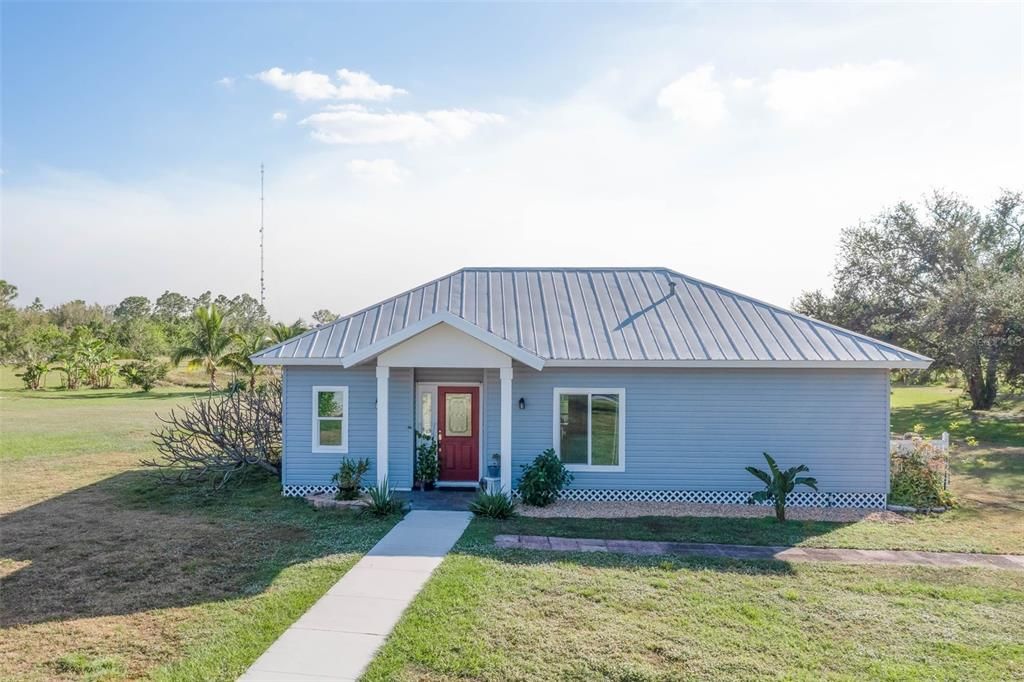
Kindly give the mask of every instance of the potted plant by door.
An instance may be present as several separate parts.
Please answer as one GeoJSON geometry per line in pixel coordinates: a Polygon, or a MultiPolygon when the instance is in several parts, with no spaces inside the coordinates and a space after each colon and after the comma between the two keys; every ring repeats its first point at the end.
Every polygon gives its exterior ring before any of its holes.
{"type": "Polygon", "coordinates": [[[487,476],[490,478],[498,478],[500,475],[500,453],[493,453],[490,458],[490,462],[487,467],[487,476]]]}
{"type": "Polygon", "coordinates": [[[429,432],[416,432],[417,439],[415,467],[415,484],[423,490],[429,490],[433,489],[438,476],[438,442],[429,432]]]}

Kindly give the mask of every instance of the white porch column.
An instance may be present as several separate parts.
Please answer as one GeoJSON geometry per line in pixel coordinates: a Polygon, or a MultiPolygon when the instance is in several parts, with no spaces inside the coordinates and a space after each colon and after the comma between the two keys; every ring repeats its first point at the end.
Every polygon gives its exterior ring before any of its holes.
{"type": "Polygon", "coordinates": [[[501,367],[500,373],[500,484],[503,491],[511,494],[512,486],[512,455],[512,385],[513,369],[509,367],[501,367]]]}
{"type": "Polygon", "coordinates": [[[376,370],[377,384],[377,432],[376,439],[377,443],[376,456],[376,479],[378,485],[388,477],[388,438],[389,372],[390,368],[386,366],[377,366],[376,370]]]}

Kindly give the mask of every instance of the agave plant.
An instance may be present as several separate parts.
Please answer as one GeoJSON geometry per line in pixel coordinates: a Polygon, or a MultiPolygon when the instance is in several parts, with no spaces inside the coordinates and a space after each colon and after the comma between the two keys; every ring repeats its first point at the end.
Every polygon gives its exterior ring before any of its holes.
{"type": "Polygon", "coordinates": [[[369,499],[364,511],[377,516],[389,516],[395,514],[402,514],[405,510],[405,502],[393,495],[386,478],[377,485],[368,491],[369,499]]]}
{"type": "Polygon", "coordinates": [[[817,492],[817,482],[815,478],[797,476],[810,470],[806,465],[795,466],[783,471],[778,466],[772,456],[765,452],[763,454],[769,466],[769,473],[752,466],[744,467],[747,471],[765,483],[766,489],[752,493],[748,500],[749,504],[772,501],[775,509],[776,521],[781,522],[785,521],[785,513],[788,494],[793,491],[796,485],[806,485],[817,492]]]}

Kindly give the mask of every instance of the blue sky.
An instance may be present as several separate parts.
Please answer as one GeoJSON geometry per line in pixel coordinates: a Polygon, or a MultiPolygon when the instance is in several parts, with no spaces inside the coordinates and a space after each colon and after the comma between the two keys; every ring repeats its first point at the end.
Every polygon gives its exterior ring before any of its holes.
{"type": "Polygon", "coordinates": [[[664,265],[784,305],[804,289],[826,286],[840,230],[903,198],[915,199],[935,187],[958,190],[982,205],[1023,179],[1021,5],[504,4],[3,3],[2,8],[2,273],[21,288],[23,303],[38,295],[48,304],[78,297],[112,304],[133,293],[154,296],[165,290],[255,292],[258,164],[267,163],[268,306],[275,317],[306,316],[323,306],[342,313],[463,265],[664,265]]]}

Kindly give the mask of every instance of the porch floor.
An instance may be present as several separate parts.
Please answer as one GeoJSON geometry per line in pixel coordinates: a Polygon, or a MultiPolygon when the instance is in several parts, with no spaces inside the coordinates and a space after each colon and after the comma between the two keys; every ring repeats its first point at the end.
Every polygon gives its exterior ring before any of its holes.
{"type": "Polygon", "coordinates": [[[467,511],[470,503],[476,494],[476,489],[470,485],[466,488],[436,488],[430,491],[415,491],[394,493],[399,497],[407,502],[412,510],[445,511],[467,511]]]}

